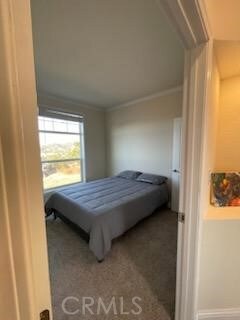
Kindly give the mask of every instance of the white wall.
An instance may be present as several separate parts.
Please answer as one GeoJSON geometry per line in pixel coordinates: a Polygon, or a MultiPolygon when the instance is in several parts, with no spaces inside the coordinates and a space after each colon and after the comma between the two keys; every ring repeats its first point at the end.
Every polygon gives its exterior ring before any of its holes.
{"type": "Polygon", "coordinates": [[[240,263],[239,247],[240,239],[240,220],[205,220],[203,225],[202,242],[202,250],[200,267],[201,271],[200,278],[199,310],[225,309],[238,308],[240,307],[240,275],[239,277],[240,263]]]}
{"type": "Polygon", "coordinates": [[[216,167],[216,170],[233,171],[240,171],[240,142],[239,138],[240,122],[240,76],[238,77],[234,77],[227,79],[221,81],[220,99],[219,101],[220,103],[218,135],[217,140],[216,167]]]}
{"type": "Polygon", "coordinates": [[[151,173],[161,174],[171,178],[172,151],[173,129],[173,118],[181,116],[182,110],[182,92],[178,90],[163,96],[117,109],[111,111],[106,113],[107,137],[107,153],[108,175],[116,174],[123,170],[129,169],[138,170],[151,173]]]}
{"type": "Polygon", "coordinates": [[[240,21],[239,17],[240,5],[240,0],[204,0],[205,3],[210,23],[211,30],[213,35],[214,39],[223,40],[235,40],[239,41],[240,37],[240,21]]]}
{"type": "Polygon", "coordinates": [[[38,105],[43,106],[53,107],[57,109],[75,113],[82,115],[84,118],[85,147],[86,165],[86,177],[87,181],[102,178],[106,176],[106,161],[105,157],[106,153],[105,144],[105,115],[104,111],[99,110],[92,108],[93,109],[80,106],[75,103],[54,97],[39,95],[38,100],[38,105]]]}
{"type": "MultiPolygon", "coordinates": [[[[224,310],[235,309],[239,311],[240,303],[240,275],[239,277],[240,263],[239,247],[240,239],[240,208],[215,208],[210,205],[209,197],[210,195],[209,188],[206,188],[206,200],[208,203],[206,211],[203,211],[204,220],[202,225],[200,257],[199,290],[198,310],[222,310],[224,315],[224,310]]],[[[232,78],[220,81],[220,88],[219,85],[219,78],[217,75],[216,64],[214,64],[214,68],[211,86],[211,93],[209,99],[208,112],[207,116],[209,124],[207,127],[208,133],[208,142],[206,156],[207,170],[214,171],[230,171],[239,170],[240,157],[238,132],[240,127],[240,77],[232,78]],[[213,146],[216,141],[216,147],[213,146]]]]}

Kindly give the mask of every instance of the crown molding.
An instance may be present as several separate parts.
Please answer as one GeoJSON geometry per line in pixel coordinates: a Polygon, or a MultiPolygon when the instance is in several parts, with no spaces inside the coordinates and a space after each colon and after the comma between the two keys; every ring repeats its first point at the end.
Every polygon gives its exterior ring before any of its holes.
{"type": "Polygon", "coordinates": [[[162,96],[166,96],[176,92],[179,92],[183,90],[182,86],[178,86],[170,89],[160,91],[154,94],[148,96],[142,97],[138,99],[132,100],[126,103],[118,105],[112,107],[106,108],[107,113],[108,112],[124,108],[140,103],[145,102],[150,100],[155,99],[162,96]]]}
{"type": "MultiPolygon", "coordinates": [[[[58,101],[65,104],[70,104],[70,105],[75,107],[79,107],[96,111],[99,111],[104,112],[105,110],[105,108],[96,106],[94,105],[89,105],[89,104],[74,100],[46,93],[40,92],[39,91],[37,95],[38,99],[38,105],[42,107],[50,107],[50,105],[43,103],[41,103],[41,98],[45,98],[51,100],[51,99],[56,101],[57,103],[58,101]]],[[[60,108],[56,102],[56,106],[51,104],[51,107],[55,107],[60,108]]]]}
{"type": "Polygon", "coordinates": [[[205,6],[203,0],[187,1],[189,0],[156,0],[157,5],[158,4],[159,8],[163,10],[168,17],[171,23],[174,27],[182,41],[186,49],[191,49],[199,45],[208,41],[211,37],[211,32],[207,15],[205,6]]]}

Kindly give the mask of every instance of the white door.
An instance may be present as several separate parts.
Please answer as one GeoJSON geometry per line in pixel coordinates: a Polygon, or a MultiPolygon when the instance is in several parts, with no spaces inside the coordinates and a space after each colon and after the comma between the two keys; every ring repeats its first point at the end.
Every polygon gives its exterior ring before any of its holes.
{"type": "Polygon", "coordinates": [[[172,163],[172,180],[171,205],[171,209],[176,212],[180,211],[179,210],[179,196],[180,176],[180,168],[181,148],[181,135],[182,119],[180,118],[176,118],[174,119],[173,130],[173,142],[172,163]]]}

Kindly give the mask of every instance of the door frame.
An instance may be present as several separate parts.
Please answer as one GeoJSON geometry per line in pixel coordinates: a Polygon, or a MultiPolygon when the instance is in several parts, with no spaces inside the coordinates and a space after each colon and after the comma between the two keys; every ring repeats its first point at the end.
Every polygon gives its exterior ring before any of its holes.
{"type": "Polygon", "coordinates": [[[180,170],[181,150],[181,133],[182,121],[182,117],[177,117],[173,119],[173,144],[172,153],[171,182],[171,210],[175,212],[179,212],[179,197],[180,177],[180,170]],[[176,173],[178,174],[177,198],[177,199],[173,197],[174,188],[173,185],[175,183],[174,178],[176,173]],[[175,145],[176,139],[179,139],[178,144],[177,150],[175,150],[175,145]],[[178,166],[175,166],[175,161],[177,156],[178,158],[178,166]],[[176,132],[176,128],[178,125],[179,132],[176,132]]]}
{"type": "Polygon", "coordinates": [[[205,7],[202,0],[189,1],[185,0],[175,1],[160,0],[172,24],[182,40],[185,48],[184,82],[183,87],[183,107],[182,140],[180,195],[179,212],[185,214],[185,220],[184,224],[178,223],[177,267],[176,278],[176,295],[175,320],[197,319],[200,248],[202,221],[202,208],[201,199],[203,199],[204,188],[202,181],[202,174],[204,159],[204,133],[205,114],[207,106],[210,70],[212,55],[212,46],[211,33],[205,7]]]}
{"type": "MultiPolygon", "coordinates": [[[[30,0],[0,0],[0,68],[1,72],[0,105],[1,109],[0,126],[3,164],[5,173],[4,178],[4,190],[11,190],[11,193],[4,193],[6,204],[5,214],[9,223],[9,228],[8,232],[13,272],[13,278],[16,306],[17,319],[24,320],[38,319],[40,311],[47,309],[51,310],[51,303],[45,225],[43,212],[42,187],[40,168],[40,157],[37,132],[37,104],[35,82],[31,20],[30,0]]],[[[199,244],[201,221],[201,213],[200,202],[202,189],[201,184],[201,172],[203,159],[204,123],[204,114],[207,96],[206,89],[208,84],[209,46],[210,31],[208,25],[204,4],[201,0],[190,1],[184,0],[156,0],[165,11],[170,21],[182,40],[185,50],[184,92],[183,105],[182,144],[182,176],[180,190],[180,211],[184,212],[186,216],[184,225],[179,227],[178,242],[177,285],[176,296],[176,320],[196,319],[198,272],[199,244]]]]}
{"type": "Polygon", "coordinates": [[[200,248],[200,244],[202,221],[202,201],[205,190],[203,183],[203,179],[204,141],[204,130],[205,114],[208,96],[209,78],[209,69],[211,58],[211,42],[207,42],[189,50],[186,54],[189,64],[186,64],[189,73],[187,78],[186,91],[186,100],[188,101],[184,109],[185,115],[183,115],[183,129],[184,134],[183,141],[183,147],[182,168],[184,172],[180,187],[180,212],[185,213],[185,220],[184,224],[179,223],[178,245],[182,245],[178,253],[177,266],[178,270],[177,275],[177,292],[180,296],[176,296],[176,320],[192,319],[196,319],[197,312],[199,269],[200,248]]]}
{"type": "MultiPolygon", "coordinates": [[[[37,100],[35,82],[30,2],[29,0],[0,0],[0,82],[0,121],[1,165],[4,169],[4,174],[0,192],[5,201],[5,206],[4,210],[9,247],[8,253],[12,271],[12,284],[15,302],[12,306],[16,315],[15,320],[27,320],[40,319],[40,312],[45,309],[51,310],[51,303],[45,222],[43,206],[41,169],[37,119],[37,100]]],[[[4,283],[4,287],[8,287],[9,283],[4,283]]],[[[8,312],[5,306],[4,313],[8,312]]],[[[5,318],[9,319],[7,313],[5,318]]]]}

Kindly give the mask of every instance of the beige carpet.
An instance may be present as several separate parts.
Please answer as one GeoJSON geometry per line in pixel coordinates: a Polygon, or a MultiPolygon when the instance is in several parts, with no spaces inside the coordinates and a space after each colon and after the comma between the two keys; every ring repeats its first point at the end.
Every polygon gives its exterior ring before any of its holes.
{"type": "Polygon", "coordinates": [[[175,280],[177,229],[177,218],[175,214],[165,208],[155,213],[150,217],[140,223],[121,237],[113,242],[112,251],[100,265],[89,250],[86,242],[80,238],[77,233],[59,219],[55,221],[50,218],[47,222],[47,228],[52,296],[54,320],[98,319],[103,320],[107,319],[140,320],[162,320],[173,319],[174,311],[175,280]],[[110,303],[113,296],[117,311],[115,315],[113,307],[107,315],[100,307],[100,314],[96,315],[100,296],[106,308],[110,303]],[[83,310],[83,297],[91,297],[95,300],[91,309],[95,315],[90,314],[87,309],[83,310]],[[68,315],[64,313],[61,306],[63,299],[69,296],[74,297],[66,301],[66,310],[72,312],[79,310],[76,315],[68,315]],[[132,303],[132,297],[138,297],[142,299],[136,301],[142,309],[141,313],[137,315],[132,314],[131,310],[140,311],[132,303]],[[120,314],[122,310],[130,314],[120,314]]]}

